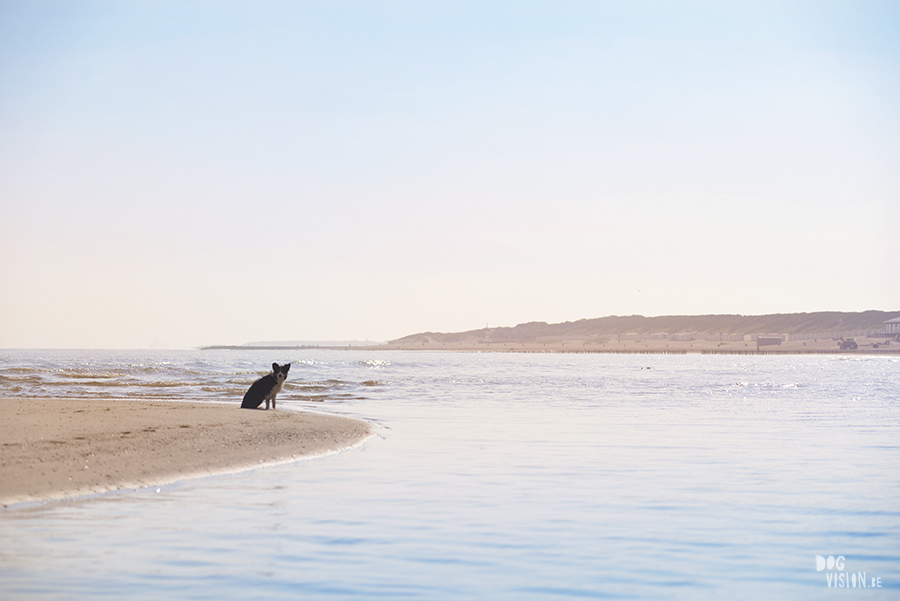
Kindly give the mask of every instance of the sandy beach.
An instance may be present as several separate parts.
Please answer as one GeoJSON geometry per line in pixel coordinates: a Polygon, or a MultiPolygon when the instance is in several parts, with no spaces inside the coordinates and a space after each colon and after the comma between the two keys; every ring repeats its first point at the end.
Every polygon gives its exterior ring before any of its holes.
{"type": "Polygon", "coordinates": [[[114,400],[0,398],[0,505],[8,506],[15,503],[68,498],[114,490],[163,485],[184,479],[241,471],[255,467],[330,453],[356,444],[371,435],[369,425],[356,419],[286,410],[243,410],[233,404],[114,400]]]}

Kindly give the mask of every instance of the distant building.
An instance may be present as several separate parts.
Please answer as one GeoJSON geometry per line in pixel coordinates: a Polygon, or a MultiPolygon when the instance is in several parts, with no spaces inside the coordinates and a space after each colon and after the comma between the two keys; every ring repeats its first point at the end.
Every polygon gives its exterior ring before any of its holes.
{"type": "Polygon", "coordinates": [[[774,335],[772,336],[757,336],[756,341],[757,345],[757,349],[763,346],[781,345],[783,341],[782,336],[774,335]]]}
{"type": "Polygon", "coordinates": [[[893,319],[884,321],[884,333],[891,335],[900,335],[900,317],[898,317],[893,319]]]}

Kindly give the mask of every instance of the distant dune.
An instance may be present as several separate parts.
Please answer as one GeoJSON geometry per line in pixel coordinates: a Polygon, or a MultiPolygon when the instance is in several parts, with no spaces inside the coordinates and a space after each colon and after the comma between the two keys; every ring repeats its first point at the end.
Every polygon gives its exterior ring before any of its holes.
{"type": "Polygon", "coordinates": [[[823,312],[763,315],[756,316],[726,315],[670,316],[646,317],[638,315],[626,316],[612,316],[553,324],[542,322],[529,322],[510,327],[485,328],[457,333],[444,333],[426,332],[407,336],[391,341],[391,345],[405,345],[427,340],[433,343],[456,344],[473,341],[512,342],[529,342],[544,339],[581,339],[613,337],[629,334],[647,335],[658,334],[678,335],[683,334],[743,336],[767,334],[798,335],[876,329],[880,329],[886,320],[900,317],[900,310],[891,312],[871,310],[862,312],[823,312]]]}

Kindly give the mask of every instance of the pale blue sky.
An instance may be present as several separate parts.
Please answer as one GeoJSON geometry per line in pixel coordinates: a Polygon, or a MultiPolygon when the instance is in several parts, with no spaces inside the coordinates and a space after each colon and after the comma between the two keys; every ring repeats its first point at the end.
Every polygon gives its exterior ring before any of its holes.
{"type": "Polygon", "coordinates": [[[0,2],[0,347],[178,347],[263,340],[391,339],[422,330],[453,331],[539,320],[553,322],[617,314],[761,313],[900,308],[900,2],[0,2]]]}

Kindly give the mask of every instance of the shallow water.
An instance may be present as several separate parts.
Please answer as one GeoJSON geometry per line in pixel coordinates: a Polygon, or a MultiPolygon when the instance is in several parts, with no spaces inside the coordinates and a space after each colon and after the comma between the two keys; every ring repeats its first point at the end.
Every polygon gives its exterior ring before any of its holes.
{"type": "Polygon", "coordinates": [[[239,474],[0,512],[0,597],[7,599],[126,597],[220,599],[569,599],[746,599],[897,598],[900,576],[900,360],[891,357],[513,354],[303,351],[287,356],[257,351],[124,352],[0,351],[0,396],[105,396],[239,401],[245,389],[272,361],[297,360],[278,406],[331,412],[368,419],[378,434],[360,447],[331,456],[239,474]],[[828,591],[827,577],[862,573],[881,580],[881,588],[828,591]],[[845,557],[844,570],[816,570],[816,555],[845,557]]]}

